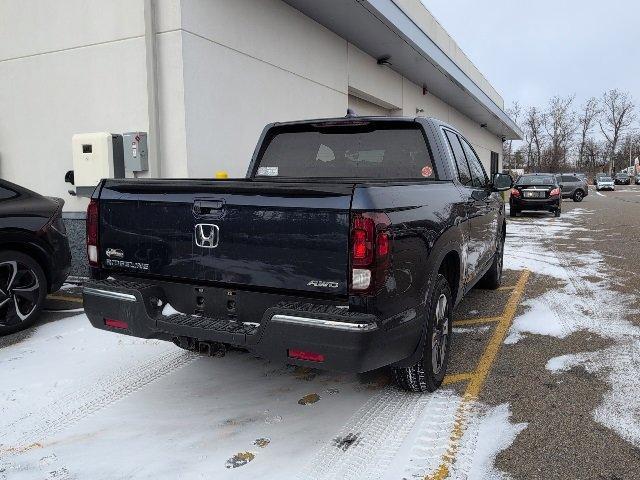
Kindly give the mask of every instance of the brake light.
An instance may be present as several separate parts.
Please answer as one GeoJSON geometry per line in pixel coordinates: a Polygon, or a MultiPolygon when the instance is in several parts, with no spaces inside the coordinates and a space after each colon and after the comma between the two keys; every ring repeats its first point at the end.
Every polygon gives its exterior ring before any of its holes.
{"type": "Polygon", "coordinates": [[[105,325],[112,328],[121,329],[128,329],[128,323],[121,320],[106,318],[104,320],[105,325]]]}
{"type": "Polygon", "coordinates": [[[560,195],[560,190],[559,188],[555,188],[551,190],[549,195],[552,196],[556,196],[560,195]]]}
{"type": "Polygon", "coordinates": [[[383,285],[388,274],[391,249],[391,242],[388,229],[391,224],[389,217],[385,213],[369,212],[364,212],[353,215],[351,225],[351,273],[350,292],[359,294],[368,293],[383,285]]]}
{"type": "Polygon", "coordinates": [[[86,223],[87,256],[89,261],[89,265],[93,267],[97,267],[99,258],[98,252],[99,240],[98,236],[99,204],[97,199],[91,199],[87,209],[86,223]]]}
{"type": "Polygon", "coordinates": [[[515,197],[520,197],[521,194],[519,190],[515,188],[512,188],[511,191],[511,195],[515,197]]]}
{"type": "Polygon", "coordinates": [[[353,265],[362,266],[366,266],[370,265],[373,258],[373,238],[375,226],[372,218],[367,218],[358,216],[360,217],[354,217],[352,225],[352,255],[353,265]]]}
{"type": "Polygon", "coordinates": [[[288,354],[289,358],[291,358],[315,362],[324,362],[325,356],[321,354],[313,352],[294,349],[289,349],[288,354]]]}

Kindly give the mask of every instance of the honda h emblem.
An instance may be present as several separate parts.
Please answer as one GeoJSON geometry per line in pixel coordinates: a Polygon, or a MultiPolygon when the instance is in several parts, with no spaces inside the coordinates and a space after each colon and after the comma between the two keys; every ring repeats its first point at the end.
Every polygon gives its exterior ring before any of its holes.
{"type": "Polygon", "coordinates": [[[195,242],[197,246],[204,248],[217,248],[219,241],[219,227],[214,224],[196,224],[195,229],[195,242]]]}

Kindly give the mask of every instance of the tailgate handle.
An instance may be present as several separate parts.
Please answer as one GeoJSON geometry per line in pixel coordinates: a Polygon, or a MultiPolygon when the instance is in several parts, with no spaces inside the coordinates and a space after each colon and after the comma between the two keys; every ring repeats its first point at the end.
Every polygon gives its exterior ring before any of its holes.
{"type": "Polygon", "coordinates": [[[199,215],[206,215],[219,212],[224,207],[224,202],[220,200],[215,200],[211,201],[207,200],[196,200],[193,205],[193,210],[194,214],[199,215]]]}

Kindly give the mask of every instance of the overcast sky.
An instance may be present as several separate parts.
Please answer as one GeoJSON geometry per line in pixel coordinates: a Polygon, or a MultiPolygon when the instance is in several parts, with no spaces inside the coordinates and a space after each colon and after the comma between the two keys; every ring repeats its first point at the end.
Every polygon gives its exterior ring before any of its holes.
{"type": "Polygon", "coordinates": [[[506,107],[515,99],[525,106],[546,104],[548,98],[556,94],[567,95],[575,93],[577,106],[590,96],[600,97],[604,90],[615,88],[629,91],[640,108],[640,0],[526,0],[424,0],[422,1],[473,62],[504,98],[506,107]]]}

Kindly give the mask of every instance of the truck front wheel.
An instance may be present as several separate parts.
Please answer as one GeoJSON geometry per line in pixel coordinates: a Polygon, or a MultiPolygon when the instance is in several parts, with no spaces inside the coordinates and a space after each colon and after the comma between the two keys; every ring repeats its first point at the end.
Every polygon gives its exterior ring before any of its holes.
{"type": "Polygon", "coordinates": [[[426,337],[421,359],[415,364],[409,367],[394,368],[395,377],[399,386],[405,390],[415,392],[433,392],[440,386],[446,373],[451,343],[452,330],[451,325],[451,312],[452,304],[450,287],[444,275],[438,274],[430,300],[428,310],[426,337]]]}

